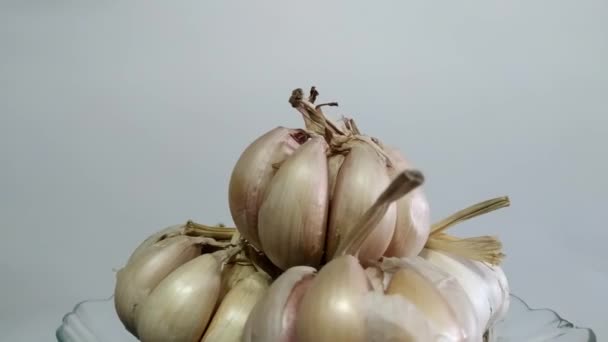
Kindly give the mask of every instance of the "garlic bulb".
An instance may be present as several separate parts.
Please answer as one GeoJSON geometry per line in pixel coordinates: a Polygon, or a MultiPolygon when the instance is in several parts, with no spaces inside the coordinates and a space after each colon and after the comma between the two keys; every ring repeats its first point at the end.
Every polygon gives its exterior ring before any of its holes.
{"type": "Polygon", "coordinates": [[[221,269],[223,262],[227,257],[226,251],[219,251],[212,254],[205,254],[197,257],[185,263],[162,280],[150,294],[141,307],[137,319],[137,332],[141,342],[166,342],[197,341],[201,338],[216,307],[220,291],[221,281],[221,269]]]}
{"type": "MultiPolygon", "coordinates": [[[[258,249],[264,252],[272,262],[282,269],[300,265],[319,266],[326,259],[333,257],[343,238],[397,173],[408,167],[401,159],[400,153],[394,149],[387,153],[380,142],[362,134],[351,119],[346,119],[338,126],[326,118],[319,107],[312,104],[317,94],[314,88],[309,99],[304,99],[302,91],[298,89],[293,92],[290,102],[302,115],[306,126],[305,130],[289,129],[280,127],[267,132],[248,146],[237,161],[230,178],[229,199],[231,214],[236,225],[242,236],[258,249]]],[[[427,241],[429,229],[428,215],[428,204],[420,188],[415,194],[390,205],[375,229],[363,244],[358,256],[364,264],[379,260],[383,255],[406,256],[417,255],[427,241]]]]}
{"type": "Polygon", "coordinates": [[[250,313],[254,306],[265,293],[269,286],[270,279],[266,274],[259,272],[255,272],[239,282],[232,288],[221,302],[202,338],[201,342],[239,342],[242,338],[245,324],[250,313]]]}
{"type": "Polygon", "coordinates": [[[507,197],[480,202],[431,226],[429,204],[422,188],[424,177],[398,150],[362,133],[353,120],[344,117],[335,124],[326,117],[320,107],[338,103],[314,104],[318,94],[314,86],[306,99],[301,89],[294,90],[289,101],[303,116],[305,129],[276,127],[253,141],[243,152],[232,170],[228,192],[230,212],[237,228],[211,227],[192,222],[168,227],[147,238],[131,254],[125,267],[118,272],[115,291],[115,310],[126,328],[142,342],[241,341],[245,342],[414,341],[483,342],[485,334],[505,315],[509,307],[509,284],[499,264],[504,256],[500,240],[490,236],[462,238],[446,234],[446,229],[459,222],[508,205],[507,197]]]}

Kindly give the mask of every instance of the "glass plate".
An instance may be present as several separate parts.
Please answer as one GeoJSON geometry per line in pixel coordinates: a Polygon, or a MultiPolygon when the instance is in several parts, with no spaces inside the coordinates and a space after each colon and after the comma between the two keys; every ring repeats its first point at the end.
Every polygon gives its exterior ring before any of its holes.
{"type": "MultiPolygon", "coordinates": [[[[592,329],[577,327],[560,317],[555,311],[548,309],[531,309],[521,298],[511,294],[511,305],[507,316],[503,321],[499,322],[489,334],[488,341],[495,342],[534,342],[550,341],[573,342],[596,342],[596,337],[592,329]]],[[[137,341],[124,327],[115,313],[113,297],[105,299],[84,301],[76,305],[73,311],[64,316],[63,322],[56,332],[57,340],[61,342],[133,342],[137,341]]]]}

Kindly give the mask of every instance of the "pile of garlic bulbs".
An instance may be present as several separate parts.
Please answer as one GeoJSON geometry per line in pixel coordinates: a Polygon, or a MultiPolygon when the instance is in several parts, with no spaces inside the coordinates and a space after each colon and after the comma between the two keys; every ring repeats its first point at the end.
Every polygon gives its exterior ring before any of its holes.
{"type": "Polygon", "coordinates": [[[143,342],[237,341],[284,342],[369,341],[485,341],[494,324],[504,318],[509,307],[509,289],[507,279],[499,265],[504,256],[500,242],[492,236],[460,238],[445,233],[448,228],[462,221],[510,205],[507,196],[478,203],[431,226],[429,205],[423,190],[424,177],[398,150],[362,133],[352,119],[346,117],[334,122],[325,116],[321,107],[337,103],[313,104],[319,94],[313,86],[307,99],[301,89],[294,90],[288,102],[304,116],[305,128],[277,127],[262,135],[245,148],[235,165],[229,183],[229,208],[236,227],[208,226],[190,221],[164,229],[144,240],[132,253],[124,267],[117,272],[114,300],[117,314],[127,330],[143,342]]]}

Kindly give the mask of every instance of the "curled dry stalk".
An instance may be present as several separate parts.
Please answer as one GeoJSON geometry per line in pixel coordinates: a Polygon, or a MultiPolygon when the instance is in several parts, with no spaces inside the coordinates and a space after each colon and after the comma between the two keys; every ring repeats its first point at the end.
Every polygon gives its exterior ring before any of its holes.
{"type": "Polygon", "coordinates": [[[210,226],[202,224],[190,220],[186,222],[185,235],[196,236],[200,236],[217,239],[218,240],[231,240],[237,232],[236,228],[230,227],[225,227],[222,223],[217,226],[210,226]]]}
{"type": "Polygon", "coordinates": [[[300,88],[293,90],[288,102],[302,114],[307,131],[311,133],[323,136],[330,146],[329,154],[344,154],[348,152],[352,145],[352,143],[357,141],[367,143],[377,152],[379,156],[385,160],[387,166],[392,166],[392,162],[390,158],[376,139],[362,134],[355,122],[353,118],[343,118],[344,124],[346,131],[341,130],[333,121],[326,117],[321,108],[324,106],[338,106],[338,102],[331,102],[319,104],[315,106],[314,103],[319,94],[316,87],[312,86],[308,98],[305,98],[304,91],[300,88]]]}
{"type": "Polygon", "coordinates": [[[506,255],[502,253],[502,244],[496,237],[490,236],[484,236],[468,238],[460,238],[446,234],[445,230],[459,223],[478,216],[506,207],[510,206],[510,201],[507,196],[504,196],[480,202],[457,212],[438,222],[433,224],[429,238],[425,247],[431,249],[444,251],[467,258],[488,263],[494,265],[499,265],[506,255]]]}

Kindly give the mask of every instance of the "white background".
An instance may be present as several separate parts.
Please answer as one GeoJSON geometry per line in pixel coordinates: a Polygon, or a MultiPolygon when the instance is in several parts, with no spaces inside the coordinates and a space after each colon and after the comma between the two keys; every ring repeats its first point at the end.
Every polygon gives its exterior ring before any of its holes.
{"type": "Polygon", "coordinates": [[[509,257],[504,266],[514,291],[535,307],[551,307],[576,324],[595,328],[599,339],[608,338],[607,301],[608,275],[607,228],[608,66],[608,1],[391,1],[379,2],[193,1],[17,1],[0,1],[0,283],[0,339],[7,341],[50,341],[61,319],[81,299],[107,297],[113,290],[114,274],[137,244],[156,230],[191,218],[206,223],[231,222],[227,204],[227,186],[230,172],[241,151],[256,137],[277,126],[302,126],[301,118],[287,103],[292,88],[318,86],[322,101],[340,101],[341,107],[328,113],[353,115],[364,131],[402,149],[428,177],[426,187],[435,220],[475,202],[500,195],[510,195],[513,206],[459,226],[454,232],[461,235],[500,234],[509,257]]]}

